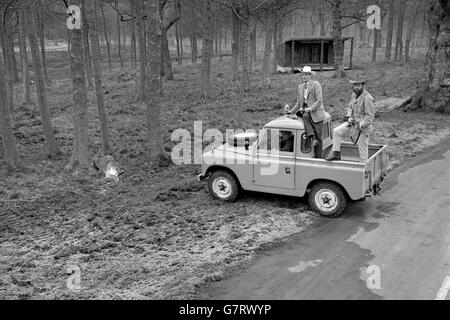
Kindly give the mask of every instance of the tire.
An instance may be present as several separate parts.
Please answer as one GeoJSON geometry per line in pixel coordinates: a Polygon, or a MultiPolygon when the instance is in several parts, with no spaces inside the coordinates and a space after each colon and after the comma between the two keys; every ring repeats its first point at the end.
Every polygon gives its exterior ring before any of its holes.
{"type": "Polygon", "coordinates": [[[219,171],[214,171],[211,175],[208,180],[208,187],[209,191],[215,198],[219,200],[228,202],[232,202],[236,200],[238,196],[240,191],[240,187],[237,180],[233,175],[226,171],[218,170],[219,171]]]}
{"type": "Polygon", "coordinates": [[[330,182],[322,182],[315,184],[308,194],[308,201],[311,209],[315,212],[319,214],[324,217],[331,218],[336,218],[342,215],[346,207],[348,202],[347,197],[345,193],[341,187],[334,183],[330,182]]]}

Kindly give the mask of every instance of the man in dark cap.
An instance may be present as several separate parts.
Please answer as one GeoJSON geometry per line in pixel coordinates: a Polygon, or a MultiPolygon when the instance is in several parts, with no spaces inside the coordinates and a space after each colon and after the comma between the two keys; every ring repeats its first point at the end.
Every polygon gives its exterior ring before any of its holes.
{"type": "Polygon", "coordinates": [[[368,79],[365,73],[360,73],[349,82],[353,85],[353,91],[348,109],[347,108],[346,122],[340,125],[333,130],[333,145],[331,153],[326,159],[328,161],[341,160],[341,156],[340,152],[341,144],[345,136],[350,132],[353,143],[358,145],[358,148],[361,162],[367,161],[369,153],[368,150],[369,142],[369,138],[373,131],[372,123],[375,117],[374,106],[374,99],[365,89],[365,85],[368,79]]]}

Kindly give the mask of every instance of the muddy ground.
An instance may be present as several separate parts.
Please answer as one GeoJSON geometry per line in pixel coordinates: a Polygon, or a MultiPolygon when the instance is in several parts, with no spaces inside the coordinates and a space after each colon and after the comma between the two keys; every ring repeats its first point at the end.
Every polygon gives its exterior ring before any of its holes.
{"type": "MultiPolygon", "coordinates": [[[[9,173],[1,165],[0,178],[0,298],[9,299],[145,299],[190,298],[203,283],[220,279],[227,273],[246,264],[260,249],[281,241],[288,236],[312,227],[319,217],[308,210],[306,200],[265,194],[246,193],[236,203],[228,204],[211,199],[204,184],[195,180],[199,165],[148,164],[145,158],[146,142],[145,107],[138,102],[138,72],[127,66],[121,71],[117,63],[111,71],[104,65],[105,95],[115,158],[126,172],[119,183],[105,180],[98,174],[73,174],[64,170],[69,158],[72,142],[71,112],[72,94],[67,53],[57,52],[50,55],[49,71],[52,82],[47,91],[57,139],[65,153],[58,159],[47,160],[37,105],[22,106],[21,86],[16,87],[16,113],[14,117],[14,129],[21,155],[28,168],[25,172],[9,173]],[[75,265],[81,268],[81,291],[67,289],[68,268],[75,265]]],[[[223,132],[228,128],[257,129],[282,113],[280,106],[295,101],[296,75],[275,75],[272,80],[272,88],[268,90],[262,86],[260,65],[253,67],[252,88],[242,104],[238,100],[238,84],[231,81],[229,57],[225,57],[222,63],[215,59],[212,69],[212,98],[200,100],[200,64],[175,65],[175,81],[164,82],[163,117],[165,148],[169,152],[176,142],[170,141],[170,135],[177,128],[193,130],[193,121],[203,120],[203,130],[216,127],[223,132]]],[[[388,144],[392,168],[403,160],[438,144],[450,135],[450,117],[439,114],[412,113],[406,114],[395,109],[395,105],[413,93],[425,76],[423,72],[423,53],[417,52],[411,64],[383,63],[369,64],[370,51],[358,50],[355,65],[375,76],[368,89],[378,103],[373,142],[388,144]]],[[[332,79],[332,72],[318,74],[323,87],[326,108],[338,125],[348,102],[351,90],[347,79],[332,79]]],[[[101,140],[93,92],[90,92],[89,126],[92,155],[101,152],[101,140]]]]}

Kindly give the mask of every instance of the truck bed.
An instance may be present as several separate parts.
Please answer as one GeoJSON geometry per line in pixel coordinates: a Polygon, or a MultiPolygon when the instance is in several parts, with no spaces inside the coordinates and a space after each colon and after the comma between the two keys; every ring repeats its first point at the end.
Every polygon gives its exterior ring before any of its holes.
{"type": "MultiPolygon", "coordinates": [[[[341,161],[352,162],[356,162],[356,163],[360,161],[359,153],[357,145],[353,145],[353,143],[347,142],[343,142],[341,146],[341,161]]],[[[371,158],[379,151],[380,151],[383,146],[379,145],[369,145],[369,161],[371,161],[371,158]]],[[[323,155],[324,159],[331,152],[332,146],[329,146],[328,148],[324,150],[323,155]]]]}
{"type": "MultiPolygon", "coordinates": [[[[369,160],[365,163],[360,162],[358,146],[350,142],[343,142],[341,146],[341,160],[322,163],[319,167],[321,172],[316,174],[324,176],[331,174],[329,170],[333,168],[335,170],[340,168],[342,172],[351,168],[357,172],[361,172],[363,181],[362,190],[365,190],[361,196],[369,197],[377,194],[380,188],[380,184],[386,175],[387,167],[387,161],[386,146],[373,144],[369,145],[369,160]]],[[[331,146],[325,150],[323,154],[325,158],[331,152],[331,146]]],[[[347,186],[347,188],[354,187],[353,183],[349,184],[348,181],[341,184],[347,186]]],[[[357,175],[356,173],[346,172],[347,177],[353,175],[357,175]]],[[[356,182],[360,180],[353,177],[352,179],[356,182]]]]}

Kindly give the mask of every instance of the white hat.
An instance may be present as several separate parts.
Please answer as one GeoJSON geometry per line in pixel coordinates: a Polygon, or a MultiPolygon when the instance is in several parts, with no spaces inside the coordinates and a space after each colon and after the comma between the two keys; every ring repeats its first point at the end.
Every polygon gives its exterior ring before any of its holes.
{"type": "Polygon", "coordinates": [[[302,70],[300,71],[303,73],[312,73],[312,70],[310,66],[304,66],[302,70]]]}

